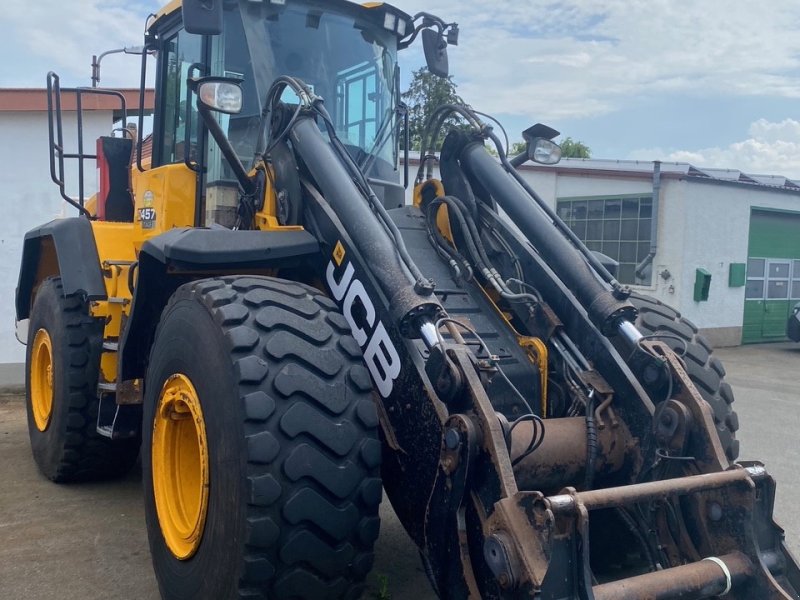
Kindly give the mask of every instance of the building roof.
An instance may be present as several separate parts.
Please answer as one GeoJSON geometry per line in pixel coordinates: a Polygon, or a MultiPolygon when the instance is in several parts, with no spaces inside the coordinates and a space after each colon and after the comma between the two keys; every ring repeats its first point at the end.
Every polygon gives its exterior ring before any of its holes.
{"type": "MultiPolygon", "coordinates": [[[[47,90],[42,88],[0,88],[0,112],[47,112],[47,90]]],[[[82,110],[87,111],[95,111],[99,110],[112,111],[119,111],[120,104],[119,99],[111,95],[87,94],[82,94],[82,110]]],[[[125,99],[127,111],[132,113],[138,111],[140,96],[139,89],[124,88],[112,90],[122,93],[125,99]]],[[[61,101],[62,111],[76,111],[76,95],[63,89],[61,101]]],[[[154,89],[146,89],[145,94],[145,111],[152,112],[154,104],[154,89]]]]}
{"type": "MultiPolygon", "coordinates": [[[[730,169],[697,167],[689,163],[661,161],[660,166],[662,178],[685,179],[697,182],[706,183],[766,188],[800,194],[800,180],[793,180],[781,175],[748,174],[736,169],[730,169]]],[[[558,164],[550,166],[528,163],[519,168],[523,170],[552,171],[565,174],[604,176],[630,178],[652,178],[655,161],[563,158],[558,164]]]]}

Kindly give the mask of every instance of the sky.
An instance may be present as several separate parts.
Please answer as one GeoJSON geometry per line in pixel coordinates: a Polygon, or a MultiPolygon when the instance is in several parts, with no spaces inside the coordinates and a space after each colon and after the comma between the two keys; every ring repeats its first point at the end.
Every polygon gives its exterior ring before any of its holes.
{"type": "MultiPolygon", "coordinates": [[[[424,10],[460,24],[460,46],[450,48],[450,71],[465,102],[500,119],[513,141],[521,138],[521,130],[540,121],[590,146],[594,158],[687,161],[699,167],[733,168],[756,174],[779,174],[800,179],[800,1],[785,0],[535,0],[396,0],[395,6],[411,14],[424,10]]],[[[109,49],[141,44],[145,17],[161,4],[152,0],[37,0],[5,3],[2,13],[0,87],[43,87],[47,70],[56,70],[62,77],[62,85],[90,85],[91,56],[109,49]]],[[[101,76],[103,86],[138,86],[139,58],[117,54],[103,58],[101,76]]],[[[401,54],[401,66],[406,74],[423,64],[418,43],[401,54]]]]}

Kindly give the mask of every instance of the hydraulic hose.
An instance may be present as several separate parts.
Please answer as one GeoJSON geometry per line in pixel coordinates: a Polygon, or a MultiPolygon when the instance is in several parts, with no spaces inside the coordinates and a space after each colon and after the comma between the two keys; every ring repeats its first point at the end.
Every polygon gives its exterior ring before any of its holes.
{"type": "Polygon", "coordinates": [[[636,312],[631,303],[616,296],[608,283],[600,280],[596,271],[591,268],[586,258],[568,238],[555,232],[553,223],[547,216],[547,211],[541,212],[534,209],[536,205],[531,195],[519,181],[490,155],[486,151],[481,142],[468,142],[462,150],[459,157],[463,168],[483,185],[537,250],[586,309],[593,323],[607,336],[617,335],[621,321],[633,322],[636,312]]]}

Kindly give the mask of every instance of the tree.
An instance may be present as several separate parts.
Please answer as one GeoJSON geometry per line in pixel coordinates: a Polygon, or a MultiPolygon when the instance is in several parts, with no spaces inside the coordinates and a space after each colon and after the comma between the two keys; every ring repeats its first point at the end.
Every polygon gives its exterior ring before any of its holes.
{"type": "MultiPolygon", "coordinates": [[[[460,104],[464,103],[456,91],[456,85],[452,77],[442,78],[431,73],[424,67],[413,72],[413,77],[408,90],[402,94],[402,98],[409,107],[409,136],[411,149],[421,151],[421,138],[429,118],[437,107],[443,104],[460,104]]],[[[449,117],[445,122],[447,126],[457,126],[459,122],[456,117],[449,117]]],[[[442,143],[441,135],[436,142],[437,147],[442,143]]],[[[442,129],[447,132],[448,127],[442,129]]]]}
{"type": "MultiPolygon", "coordinates": [[[[559,144],[562,150],[562,158],[591,158],[591,149],[585,144],[579,141],[574,140],[568,136],[562,140],[559,144]]],[[[522,153],[526,152],[526,142],[519,141],[511,144],[508,155],[512,157],[522,153]]]]}
{"type": "Polygon", "coordinates": [[[527,146],[526,142],[522,141],[513,142],[510,147],[508,153],[509,157],[513,157],[526,152],[527,150],[527,146]]]}
{"type": "Polygon", "coordinates": [[[591,149],[582,142],[573,140],[572,138],[568,136],[562,140],[559,144],[561,148],[563,158],[591,158],[591,149]]]}

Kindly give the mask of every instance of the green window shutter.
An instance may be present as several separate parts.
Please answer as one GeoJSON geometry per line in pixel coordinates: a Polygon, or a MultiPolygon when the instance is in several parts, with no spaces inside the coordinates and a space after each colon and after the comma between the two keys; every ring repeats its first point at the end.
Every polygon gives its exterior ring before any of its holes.
{"type": "Polygon", "coordinates": [[[746,263],[729,263],[729,287],[743,287],[746,282],[746,263]]]}
{"type": "Polygon", "coordinates": [[[696,276],[694,290],[694,300],[697,302],[708,300],[711,280],[711,273],[703,268],[696,268],[696,276]]]}

